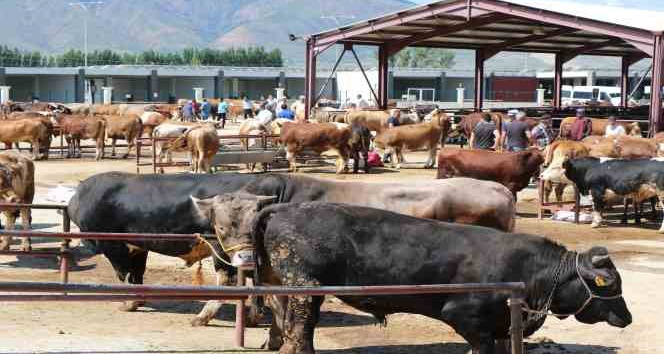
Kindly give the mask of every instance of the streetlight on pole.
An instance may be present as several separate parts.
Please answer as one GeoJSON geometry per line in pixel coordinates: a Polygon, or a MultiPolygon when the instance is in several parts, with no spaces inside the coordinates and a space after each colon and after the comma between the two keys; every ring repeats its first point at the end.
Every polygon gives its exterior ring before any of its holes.
{"type": "Polygon", "coordinates": [[[88,64],[88,23],[87,16],[89,7],[87,6],[101,5],[104,3],[100,1],[90,1],[88,2],[75,2],[69,3],[69,6],[76,7],[80,7],[85,12],[83,17],[84,21],[84,67],[87,68],[88,64]]]}

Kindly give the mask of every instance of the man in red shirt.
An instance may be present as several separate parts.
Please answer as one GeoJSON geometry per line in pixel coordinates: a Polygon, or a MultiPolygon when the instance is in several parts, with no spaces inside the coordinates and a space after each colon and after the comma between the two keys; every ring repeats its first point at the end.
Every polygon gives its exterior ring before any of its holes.
{"type": "Polygon", "coordinates": [[[588,136],[592,134],[592,121],[585,116],[585,110],[582,108],[578,108],[576,114],[576,118],[570,127],[570,134],[569,138],[572,140],[579,141],[588,136]]]}

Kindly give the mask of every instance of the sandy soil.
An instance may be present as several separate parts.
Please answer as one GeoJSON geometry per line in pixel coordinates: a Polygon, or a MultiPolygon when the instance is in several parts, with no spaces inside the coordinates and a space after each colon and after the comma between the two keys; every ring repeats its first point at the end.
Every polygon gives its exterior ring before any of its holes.
{"type": "MultiPolygon", "coordinates": [[[[239,350],[233,346],[234,305],[227,304],[220,315],[206,328],[191,328],[188,321],[204,306],[202,302],[151,303],[136,313],[119,312],[118,303],[0,303],[2,318],[0,322],[0,353],[161,353],[256,352],[267,336],[267,327],[248,329],[246,344],[249,349],[239,350]]],[[[659,291],[664,285],[664,236],[657,234],[658,223],[647,222],[641,227],[614,223],[602,229],[547,220],[538,221],[535,216],[535,189],[527,189],[519,195],[517,232],[533,233],[554,239],[572,249],[584,250],[593,245],[603,245],[610,249],[623,277],[624,294],[635,321],[626,329],[612,328],[605,324],[584,325],[572,319],[563,320],[549,319],[543,328],[528,340],[528,352],[540,354],[551,353],[661,353],[664,346],[664,325],[659,322],[662,297],[659,291]]],[[[399,314],[389,317],[387,327],[377,326],[372,318],[330,298],[325,302],[322,322],[316,333],[316,347],[322,353],[465,353],[470,348],[451,329],[442,323],[415,315],[399,314]]],[[[93,174],[108,171],[135,171],[134,160],[107,160],[99,164],[86,157],[80,160],[54,160],[37,163],[37,200],[44,196],[48,188],[59,184],[72,185],[93,174]]],[[[0,258],[0,279],[26,281],[58,281],[57,264],[54,259],[44,259],[4,256],[0,258]]],[[[436,172],[420,168],[422,164],[412,163],[400,171],[380,168],[370,175],[334,175],[332,166],[304,168],[301,173],[322,178],[388,180],[432,179],[436,172]]],[[[179,259],[151,254],[147,265],[146,284],[189,284],[190,272],[179,259]]],[[[92,256],[78,252],[76,266],[70,276],[72,282],[117,283],[108,262],[102,256],[92,256]]],[[[51,211],[36,211],[33,220],[36,229],[58,231],[60,216],[51,211]]],[[[425,161],[424,153],[407,155],[409,161],[425,161]]],[[[36,240],[35,247],[46,248],[57,245],[36,240]]],[[[208,271],[208,282],[214,279],[208,271]]],[[[212,265],[208,262],[205,266],[209,271],[212,265]]]]}

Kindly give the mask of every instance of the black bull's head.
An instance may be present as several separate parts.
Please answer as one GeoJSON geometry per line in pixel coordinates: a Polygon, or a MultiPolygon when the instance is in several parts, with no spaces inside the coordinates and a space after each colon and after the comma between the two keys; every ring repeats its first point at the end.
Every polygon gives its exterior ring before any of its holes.
{"type": "Polygon", "coordinates": [[[278,197],[268,196],[259,196],[242,192],[222,194],[213,197],[202,199],[191,197],[193,204],[203,221],[211,224],[223,251],[227,254],[234,266],[242,266],[254,262],[253,257],[254,250],[253,237],[253,224],[256,216],[263,207],[275,201],[278,197]]]}
{"type": "Polygon", "coordinates": [[[632,323],[632,317],[622,296],[622,280],[606,249],[602,247],[594,247],[588,251],[577,255],[566,279],[561,279],[558,289],[551,306],[551,311],[561,317],[574,315],[579,322],[590,324],[605,322],[613,326],[623,328],[632,323]]]}

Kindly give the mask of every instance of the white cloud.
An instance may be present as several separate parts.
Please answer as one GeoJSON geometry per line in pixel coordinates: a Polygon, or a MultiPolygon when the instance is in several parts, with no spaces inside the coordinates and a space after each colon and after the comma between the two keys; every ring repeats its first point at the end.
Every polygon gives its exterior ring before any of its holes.
{"type": "Polygon", "coordinates": [[[621,0],[606,0],[606,4],[609,6],[615,6],[622,7],[625,5],[623,1],[621,0]]]}

